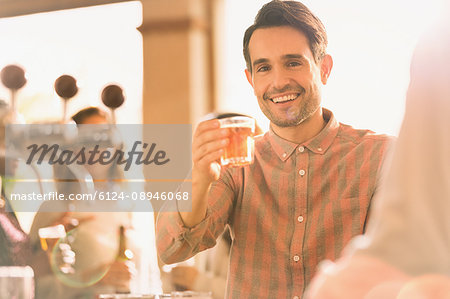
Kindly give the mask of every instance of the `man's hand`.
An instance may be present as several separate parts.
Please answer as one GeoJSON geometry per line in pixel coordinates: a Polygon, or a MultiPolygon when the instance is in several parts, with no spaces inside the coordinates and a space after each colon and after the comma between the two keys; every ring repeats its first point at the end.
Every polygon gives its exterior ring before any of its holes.
{"type": "Polygon", "coordinates": [[[223,150],[228,144],[228,129],[220,129],[220,122],[214,118],[213,120],[205,121],[199,124],[194,134],[192,147],[193,165],[193,181],[201,182],[205,184],[209,184],[218,179],[220,175],[221,166],[218,162],[223,152],[223,150]]]}
{"type": "Polygon", "coordinates": [[[207,207],[207,194],[212,183],[219,178],[221,167],[218,162],[223,152],[224,148],[228,145],[229,141],[227,137],[229,133],[227,129],[220,128],[220,122],[215,119],[202,122],[197,127],[193,137],[192,152],[193,161],[192,178],[192,212],[179,212],[182,218],[184,223],[187,227],[192,227],[201,222],[205,218],[207,207]]]}

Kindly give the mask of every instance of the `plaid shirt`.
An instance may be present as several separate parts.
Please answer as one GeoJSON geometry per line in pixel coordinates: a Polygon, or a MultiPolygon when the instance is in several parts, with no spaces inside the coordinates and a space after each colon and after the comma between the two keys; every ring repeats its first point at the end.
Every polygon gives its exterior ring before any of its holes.
{"type": "Polygon", "coordinates": [[[300,298],[316,270],[318,263],[324,259],[335,260],[351,237],[362,233],[368,216],[368,210],[378,182],[378,175],[390,138],[364,130],[356,130],[349,126],[338,123],[331,112],[323,109],[327,126],[316,136],[300,145],[284,140],[271,131],[255,140],[255,162],[249,166],[223,170],[220,179],[213,184],[209,193],[207,214],[204,220],[193,228],[185,228],[178,213],[161,213],[158,225],[157,246],[162,259],[168,262],[181,261],[207,248],[212,247],[227,223],[231,226],[233,237],[227,291],[227,298],[300,298]]]}

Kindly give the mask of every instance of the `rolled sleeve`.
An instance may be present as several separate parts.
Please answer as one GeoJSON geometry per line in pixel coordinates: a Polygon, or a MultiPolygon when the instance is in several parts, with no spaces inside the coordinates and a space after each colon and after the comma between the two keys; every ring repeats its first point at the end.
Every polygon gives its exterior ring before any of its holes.
{"type": "Polygon", "coordinates": [[[197,253],[204,250],[215,246],[217,238],[223,231],[229,219],[233,205],[235,194],[227,180],[231,180],[231,176],[223,174],[221,178],[212,185],[208,198],[208,205],[205,217],[201,222],[191,228],[185,226],[179,212],[160,212],[157,223],[157,247],[159,255],[162,261],[168,264],[183,261],[193,256],[197,253]]]}

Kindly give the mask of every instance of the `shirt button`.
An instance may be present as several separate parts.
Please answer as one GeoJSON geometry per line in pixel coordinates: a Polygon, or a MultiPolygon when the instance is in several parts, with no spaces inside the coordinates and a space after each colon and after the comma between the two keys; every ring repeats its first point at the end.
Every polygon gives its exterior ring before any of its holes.
{"type": "Polygon", "coordinates": [[[320,152],[323,150],[321,149],[323,148],[319,147],[316,149],[320,152]]]}
{"type": "Polygon", "coordinates": [[[304,220],[303,216],[300,216],[297,218],[298,222],[302,223],[304,220]]]}
{"type": "Polygon", "coordinates": [[[303,169],[299,171],[299,174],[302,176],[304,176],[306,172],[305,173],[305,169],[304,171],[303,169]]]}
{"type": "Polygon", "coordinates": [[[299,299],[299,297],[297,296],[295,296],[291,299],[299,299]]]}
{"type": "Polygon", "coordinates": [[[284,158],[286,158],[287,154],[285,153],[283,153],[282,156],[284,158]]]}
{"type": "Polygon", "coordinates": [[[293,259],[296,263],[297,262],[300,260],[300,257],[296,255],[293,257],[293,259]]]}
{"type": "Polygon", "coordinates": [[[302,146],[301,146],[298,148],[299,152],[304,152],[305,148],[302,146]]]}

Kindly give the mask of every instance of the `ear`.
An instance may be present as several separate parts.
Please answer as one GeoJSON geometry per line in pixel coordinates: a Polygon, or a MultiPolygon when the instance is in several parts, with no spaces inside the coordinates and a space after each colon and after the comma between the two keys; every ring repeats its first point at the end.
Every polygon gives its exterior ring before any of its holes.
{"type": "Polygon", "coordinates": [[[251,72],[247,69],[245,69],[245,72],[247,80],[252,87],[254,87],[253,84],[252,76],[251,72]]]}
{"type": "Polygon", "coordinates": [[[331,56],[327,54],[322,58],[321,63],[321,68],[320,66],[321,72],[321,81],[324,85],[326,84],[331,72],[333,65],[333,61],[331,56]]]}

